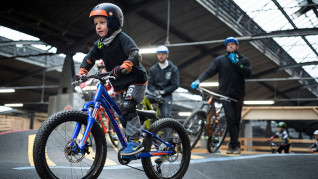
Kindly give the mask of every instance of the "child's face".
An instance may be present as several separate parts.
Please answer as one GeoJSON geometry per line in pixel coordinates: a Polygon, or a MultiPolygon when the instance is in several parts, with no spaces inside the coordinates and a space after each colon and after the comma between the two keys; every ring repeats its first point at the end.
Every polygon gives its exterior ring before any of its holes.
{"type": "Polygon", "coordinates": [[[318,140],[318,135],[315,135],[315,139],[318,140]]]}
{"type": "Polygon", "coordinates": [[[278,131],[280,132],[284,130],[283,129],[282,127],[278,127],[278,131]]]}
{"type": "Polygon", "coordinates": [[[100,37],[104,37],[108,34],[107,19],[107,18],[102,16],[98,16],[94,18],[94,23],[96,30],[96,31],[100,37]]]}

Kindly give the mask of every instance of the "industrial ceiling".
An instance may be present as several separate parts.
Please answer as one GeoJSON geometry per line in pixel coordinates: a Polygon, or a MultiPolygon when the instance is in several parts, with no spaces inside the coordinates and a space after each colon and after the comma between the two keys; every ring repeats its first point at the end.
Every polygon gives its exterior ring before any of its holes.
{"type": "MultiPolygon", "coordinates": [[[[240,40],[240,53],[249,58],[252,70],[252,74],[246,83],[246,100],[272,99],[276,101],[275,105],[296,106],[318,105],[317,98],[318,92],[317,81],[301,67],[306,64],[297,63],[287,51],[277,44],[272,37],[279,37],[317,35],[317,26],[312,28],[294,28],[269,32],[264,30],[233,1],[229,0],[222,1],[214,0],[205,1],[201,0],[119,0],[115,1],[107,1],[113,3],[122,8],[125,20],[123,30],[134,39],[139,48],[147,48],[165,44],[169,47],[170,53],[169,58],[179,69],[181,86],[191,91],[189,87],[191,82],[199,76],[217,56],[226,53],[223,41],[226,37],[233,36],[240,40]]],[[[9,95],[0,93],[0,105],[19,102],[26,104],[20,109],[29,112],[47,112],[49,97],[57,94],[64,58],[57,54],[73,55],[78,52],[87,53],[92,44],[98,38],[88,17],[91,10],[95,5],[106,1],[62,0],[53,1],[45,0],[31,2],[19,0],[4,1],[0,8],[0,25],[37,37],[40,41],[34,42],[13,41],[5,38],[0,38],[0,88],[16,87],[16,92],[9,95]],[[56,55],[30,46],[32,43],[49,45],[57,48],[56,55]],[[18,47],[17,44],[25,44],[18,47]]],[[[155,54],[144,54],[142,63],[147,70],[157,61],[155,54]]],[[[217,81],[217,75],[206,81],[217,81]]],[[[280,4],[283,0],[273,0],[274,3],[280,4]]],[[[210,90],[217,91],[217,87],[211,87],[210,90]]],[[[317,60],[312,65],[317,65],[317,60]]],[[[317,11],[315,7],[311,11],[317,11]]],[[[75,67],[75,72],[79,71],[75,67]]],[[[4,36],[2,31],[0,35],[4,36]]]]}

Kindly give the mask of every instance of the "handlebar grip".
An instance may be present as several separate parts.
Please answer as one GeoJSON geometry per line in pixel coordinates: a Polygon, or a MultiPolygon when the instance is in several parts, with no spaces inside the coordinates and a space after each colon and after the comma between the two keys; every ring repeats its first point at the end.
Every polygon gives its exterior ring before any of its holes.
{"type": "Polygon", "coordinates": [[[124,68],[122,69],[121,70],[121,74],[124,75],[128,74],[128,71],[124,68]]]}

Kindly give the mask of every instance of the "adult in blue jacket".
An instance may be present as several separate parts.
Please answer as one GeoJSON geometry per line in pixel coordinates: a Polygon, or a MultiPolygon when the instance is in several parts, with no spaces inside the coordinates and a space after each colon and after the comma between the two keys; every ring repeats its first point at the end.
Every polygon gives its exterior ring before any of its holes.
{"type": "Polygon", "coordinates": [[[179,86],[179,74],[178,69],[171,61],[167,59],[169,54],[169,49],[165,46],[158,46],[157,51],[158,63],[154,65],[149,69],[149,73],[148,90],[152,92],[156,96],[162,96],[165,100],[161,103],[159,103],[160,117],[162,118],[166,118],[170,116],[171,107],[172,103],[172,94],[179,86]]]}
{"type": "Polygon", "coordinates": [[[245,94],[245,78],[249,76],[251,72],[250,64],[248,59],[238,52],[239,46],[239,42],[234,37],[230,37],[225,40],[225,44],[227,53],[223,55],[218,56],[211,64],[206,71],[201,74],[198,79],[194,81],[191,85],[192,88],[197,88],[199,83],[213,76],[217,73],[219,74],[219,93],[232,98],[237,99],[237,102],[229,101],[223,101],[222,104],[224,109],[230,136],[230,141],[227,152],[229,154],[238,154],[241,152],[240,148],[240,144],[238,140],[239,136],[239,131],[243,101],[245,94]]]}

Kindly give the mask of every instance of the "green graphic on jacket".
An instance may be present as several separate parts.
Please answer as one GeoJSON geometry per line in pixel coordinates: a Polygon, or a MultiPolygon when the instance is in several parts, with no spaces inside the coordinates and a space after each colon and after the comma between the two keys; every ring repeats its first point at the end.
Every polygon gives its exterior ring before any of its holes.
{"type": "Polygon", "coordinates": [[[103,42],[98,42],[97,45],[100,50],[104,45],[103,42]]]}
{"type": "Polygon", "coordinates": [[[172,73],[171,72],[167,72],[166,75],[166,79],[169,79],[167,80],[171,79],[171,75],[172,73]]]}

